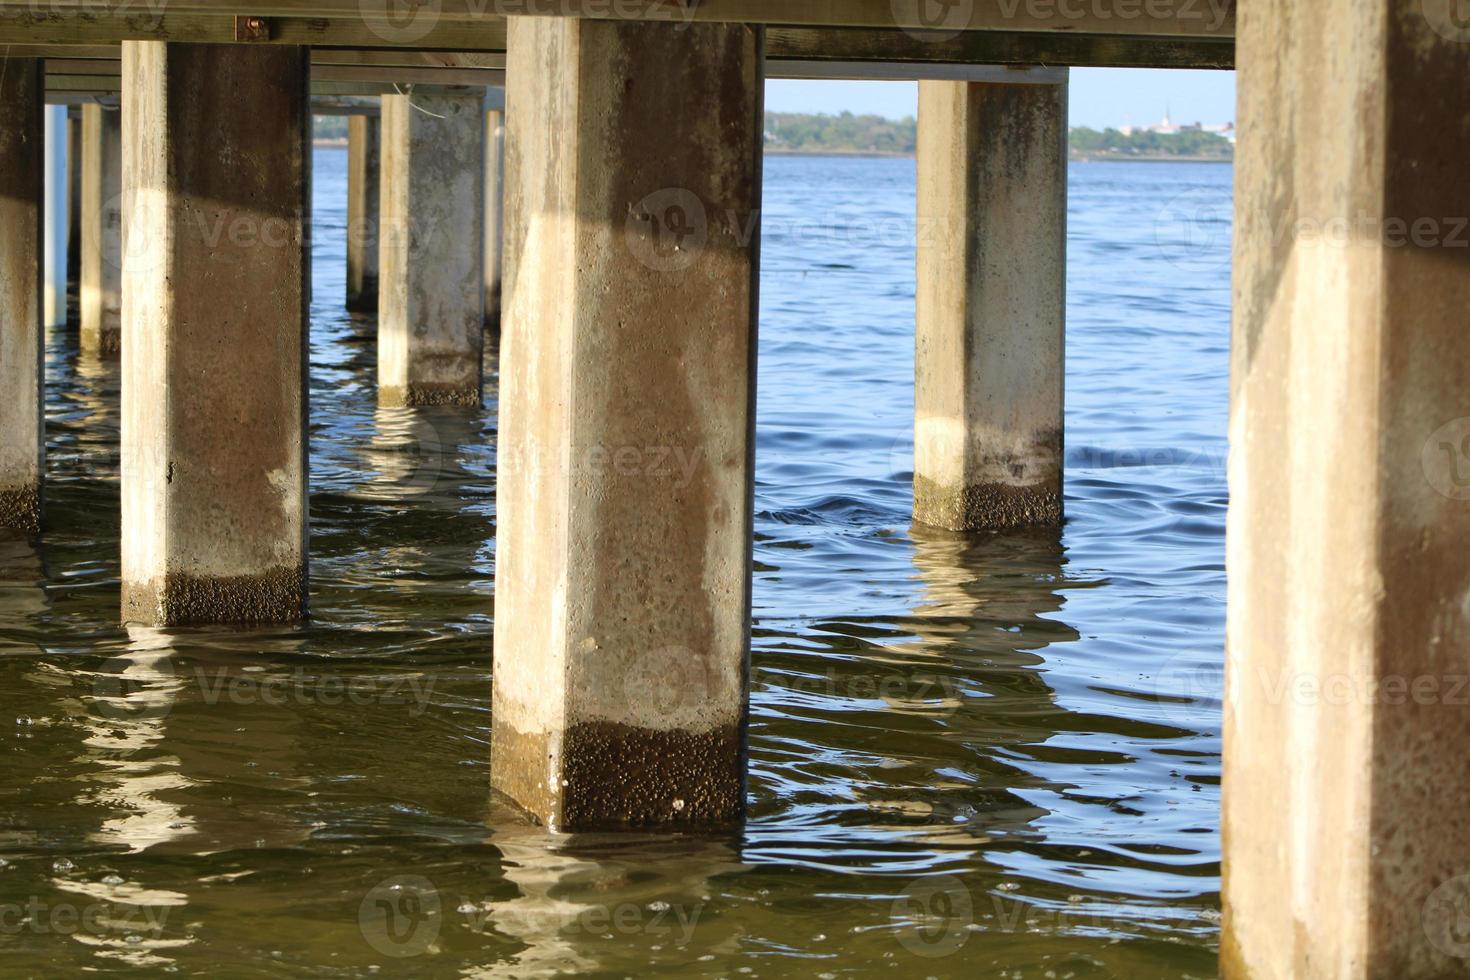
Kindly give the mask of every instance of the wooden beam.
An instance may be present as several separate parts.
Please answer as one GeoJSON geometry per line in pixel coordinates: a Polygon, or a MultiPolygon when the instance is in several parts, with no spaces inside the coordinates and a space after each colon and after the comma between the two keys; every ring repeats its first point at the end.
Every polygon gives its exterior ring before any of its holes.
{"type": "Polygon", "coordinates": [[[945,34],[864,29],[812,29],[773,27],[767,31],[768,56],[773,60],[829,60],[847,62],[907,62],[919,64],[1024,65],[1229,69],[1234,67],[1234,44],[1232,38],[1164,38],[1123,35],[1082,35],[992,31],[945,34]]]}
{"type": "MultiPolygon", "coordinates": [[[[125,40],[157,40],[196,43],[235,43],[234,17],[192,13],[151,14],[134,7],[125,10],[53,8],[38,12],[0,0],[0,45],[113,45],[125,40]]],[[[426,33],[409,41],[380,29],[374,30],[360,17],[325,18],[283,17],[268,20],[269,36],[264,43],[297,44],[320,47],[505,52],[506,28],[503,20],[491,19],[475,22],[439,22],[426,33]]]]}
{"type": "MultiPolygon", "coordinates": [[[[121,76],[117,74],[46,74],[46,95],[48,104],[70,104],[91,101],[90,97],[117,97],[121,91],[121,76]]],[[[399,82],[345,79],[313,79],[311,86],[312,97],[353,98],[376,97],[400,91],[399,82]]],[[[487,109],[503,106],[503,98],[498,96],[499,89],[492,88],[486,103],[487,109]]]]}
{"type": "MultiPolygon", "coordinates": [[[[408,21],[389,16],[387,0],[168,0],[168,12],[264,17],[353,19],[393,35],[414,32],[429,22],[485,22],[507,16],[536,15],[674,22],[709,21],[816,27],[861,27],[919,31],[939,27],[946,31],[1002,31],[1164,37],[1234,37],[1236,0],[1024,0],[962,3],[944,7],[939,24],[932,18],[932,5],[918,0],[672,0],[437,0],[422,5],[408,21]]],[[[96,17],[119,11],[134,14],[136,0],[48,0],[48,12],[84,11],[96,17]]],[[[0,5],[19,11],[32,9],[32,0],[4,0],[0,5]]]]}
{"type": "MultiPolygon", "coordinates": [[[[357,50],[333,48],[314,48],[311,53],[312,67],[329,66],[476,69],[504,70],[505,54],[501,52],[448,52],[401,49],[357,50]]],[[[120,61],[121,51],[118,43],[89,45],[45,44],[23,44],[7,45],[1,55],[16,58],[41,58],[49,61],[48,67],[55,71],[59,61],[69,64],[86,61],[120,61]]]]}
{"type": "MultiPolygon", "coordinates": [[[[782,64],[789,61],[871,62],[952,65],[1037,65],[1094,67],[1231,68],[1234,64],[1234,43],[1229,38],[1167,38],[980,31],[953,35],[893,30],[773,27],[768,30],[769,75],[781,78],[782,64]]],[[[286,19],[269,21],[269,42],[313,45],[312,64],[360,64],[499,68],[504,66],[505,22],[463,23],[441,22],[411,46],[390,44],[359,21],[286,19]]],[[[0,44],[8,45],[11,57],[91,57],[108,49],[117,58],[117,44],[126,38],[223,43],[233,41],[233,20],[210,15],[94,16],[78,12],[62,14],[18,14],[0,4],[0,44]]]]}

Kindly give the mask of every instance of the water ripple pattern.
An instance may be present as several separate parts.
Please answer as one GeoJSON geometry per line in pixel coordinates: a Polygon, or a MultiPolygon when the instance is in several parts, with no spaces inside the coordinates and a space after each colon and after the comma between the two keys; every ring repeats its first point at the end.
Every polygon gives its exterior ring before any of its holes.
{"type": "Polygon", "coordinates": [[[489,350],[483,412],[377,408],[372,320],[344,313],[345,152],[316,152],[310,399],[312,620],[299,628],[163,630],[118,626],[119,366],[80,355],[73,331],[53,330],[47,347],[48,535],[40,547],[0,542],[0,956],[7,976],[208,974],[241,977],[817,976],[1212,977],[1218,939],[1220,730],[1231,168],[1212,164],[1073,164],[1070,182],[1065,529],[965,536],[911,527],[915,165],[908,159],[771,157],[766,165],[760,345],[749,826],[735,837],[594,836],[552,839],[511,819],[488,795],[495,530],[496,358],[489,350]]]}

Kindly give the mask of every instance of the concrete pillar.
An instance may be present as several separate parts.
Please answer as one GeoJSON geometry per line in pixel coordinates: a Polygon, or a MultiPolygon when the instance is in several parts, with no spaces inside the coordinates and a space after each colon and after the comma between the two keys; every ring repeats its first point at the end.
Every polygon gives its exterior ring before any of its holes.
{"type": "Polygon", "coordinates": [[[32,534],[40,530],[43,472],[43,309],[42,288],[44,76],[40,59],[0,57],[0,371],[0,530],[32,534]]]}
{"type": "Polygon", "coordinates": [[[751,478],[762,121],[763,35],[758,28],[523,17],[510,19],[505,270],[508,300],[502,344],[514,371],[501,375],[492,775],[494,787],[553,829],[732,824],[743,819],[752,523],[751,478]]]}
{"type": "Polygon", "coordinates": [[[493,332],[499,332],[501,319],[502,248],[503,230],[503,189],[502,185],[504,138],[504,115],[501,109],[487,111],[484,200],[485,204],[485,224],[484,245],[485,327],[493,332]]]}
{"type": "Polygon", "coordinates": [[[67,142],[68,138],[67,107],[63,105],[45,106],[44,143],[44,191],[45,205],[43,242],[44,322],[47,327],[64,326],[67,321],[67,247],[69,223],[68,210],[67,142]]]}
{"type": "Polygon", "coordinates": [[[1067,96],[1064,68],[1052,84],[921,81],[917,171],[918,231],[914,520],[953,531],[1062,522],[1067,96]]]}
{"type": "Polygon", "coordinates": [[[382,100],[382,168],[378,363],[380,403],[388,406],[450,404],[477,407],[481,402],[484,301],[483,272],[484,88],[414,86],[408,94],[385,95],[382,100]]]}
{"type": "Polygon", "coordinates": [[[95,104],[82,106],[81,177],[82,186],[81,207],[84,215],[80,297],[81,341],[82,349],[115,356],[121,348],[122,237],[121,180],[122,158],[121,111],[95,104]]]}
{"type": "Polygon", "coordinates": [[[67,274],[69,283],[76,284],[80,283],[81,256],[81,167],[82,127],[80,106],[69,109],[68,120],[67,168],[68,176],[68,217],[67,274]]]}
{"type": "Polygon", "coordinates": [[[1327,0],[1319,5],[1253,0],[1241,3],[1232,358],[1228,650],[1223,817],[1225,926],[1221,971],[1226,978],[1444,978],[1470,974],[1470,770],[1465,763],[1470,731],[1470,459],[1470,185],[1464,167],[1470,156],[1470,36],[1445,4],[1327,0]]]}
{"type": "Polygon", "coordinates": [[[123,41],[124,200],[128,238],[124,262],[122,397],[122,566],[124,619],[144,625],[292,621],[303,615],[306,595],[306,363],[310,130],[307,48],[281,45],[220,45],[123,41]]]}
{"type": "Polygon", "coordinates": [[[379,265],[378,238],[380,187],[380,120],[377,116],[353,115],[348,118],[348,180],[346,269],[346,309],[356,312],[374,312],[378,309],[379,265]]]}

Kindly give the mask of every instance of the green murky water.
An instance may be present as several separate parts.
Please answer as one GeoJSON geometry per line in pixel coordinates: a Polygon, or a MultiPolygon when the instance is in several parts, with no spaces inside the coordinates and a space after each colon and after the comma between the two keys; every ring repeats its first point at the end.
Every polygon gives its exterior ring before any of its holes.
{"type": "Polygon", "coordinates": [[[312,366],[312,621],[298,629],[162,631],[118,626],[118,369],[77,355],[74,334],[55,331],[48,349],[49,531],[42,546],[0,545],[0,974],[19,977],[91,973],[252,976],[1111,977],[1213,977],[1218,926],[1219,667],[1223,625],[1224,438],[1230,170],[1216,165],[1077,165],[1072,177],[1066,530],[965,537],[909,529],[913,274],[912,161],[772,158],[768,163],[760,377],[750,822],[742,834],[720,838],[550,837],[493,806],[488,790],[495,529],[495,375],[482,413],[376,409],[371,325],[341,313],[344,152],[319,150],[312,366]]]}

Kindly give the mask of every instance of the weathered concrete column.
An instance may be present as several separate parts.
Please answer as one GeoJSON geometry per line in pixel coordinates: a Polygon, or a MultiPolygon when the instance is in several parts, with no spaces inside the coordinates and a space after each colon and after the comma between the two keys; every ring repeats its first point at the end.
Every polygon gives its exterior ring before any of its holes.
{"type": "Polygon", "coordinates": [[[306,238],[309,178],[308,52],[303,46],[186,44],[123,41],[124,206],[127,217],[122,380],[122,567],[124,620],[147,625],[292,621],[303,615],[306,593],[306,294],[309,254],[306,238]]]}
{"type": "Polygon", "coordinates": [[[731,824],[743,819],[751,553],[752,440],[762,121],[763,35],[748,26],[657,24],[520,16],[509,21],[505,358],[517,367],[501,376],[492,772],[494,786],[552,828],[731,824]]]}
{"type": "Polygon", "coordinates": [[[43,357],[42,286],[44,76],[40,59],[0,57],[0,371],[0,530],[33,534],[40,529],[43,472],[43,357]]]}
{"type": "Polygon", "coordinates": [[[504,115],[501,109],[487,111],[486,123],[485,184],[484,188],[485,216],[484,250],[485,326],[493,332],[499,330],[501,321],[502,252],[503,229],[503,189],[504,115]]]}
{"type": "Polygon", "coordinates": [[[45,205],[42,260],[44,289],[43,298],[43,315],[46,327],[63,326],[67,323],[67,249],[69,225],[67,155],[68,132],[67,107],[63,105],[47,105],[44,110],[44,191],[45,205]]]}
{"type": "Polygon", "coordinates": [[[414,86],[408,94],[382,96],[382,187],[380,213],[380,302],[378,344],[379,402],[384,405],[481,404],[484,303],[483,270],[484,88],[414,86]]]}
{"type": "Polygon", "coordinates": [[[1048,84],[921,81],[918,148],[917,311],[914,519],[920,523],[956,530],[1061,523],[1062,513],[1067,101],[1066,69],[1059,69],[1048,84]]]}
{"type": "Polygon", "coordinates": [[[1470,184],[1464,173],[1470,154],[1470,35],[1445,3],[1242,0],[1240,14],[1230,475],[1228,663],[1225,717],[1223,977],[1232,978],[1386,978],[1420,980],[1470,975],[1470,766],[1470,547],[1470,184]]]}
{"type": "Polygon", "coordinates": [[[380,120],[377,116],[353,115],[348,118],[348,165],[346,309],[356,312],[372,312],[378,310],[379,264],[378,236],[380,189],[380,120]]]}
{"type": "Polygon", "coordinates": [[[81,177],[82,184],[81,209],[84,215],[80,297],[81,341],[83,349],[109,355],[118,354],[121,345],[122,239],[121,181],[122,157],[121,114],[119,110],[95,104],[82,106],[81,177]]]}

